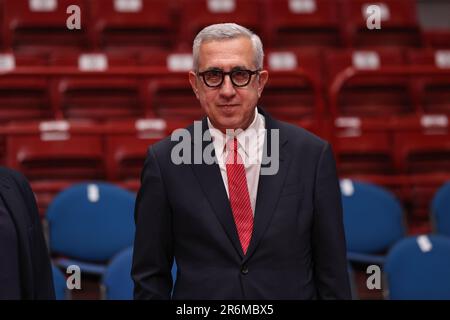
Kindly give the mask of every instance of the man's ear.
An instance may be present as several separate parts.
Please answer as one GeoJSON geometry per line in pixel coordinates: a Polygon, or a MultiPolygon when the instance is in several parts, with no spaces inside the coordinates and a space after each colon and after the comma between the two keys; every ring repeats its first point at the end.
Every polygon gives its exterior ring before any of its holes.
{"type": "Polygon", "coordinates": [[[269,74],[270,73],[266,70],[263,70],[259,72],[258,81],[258,97],[260,98],[264,88],[268,80],[269,74]]]}
{"type": "Polygon", "coordinates": [[[196,95],[197,99],[199,99],[198,89],[197,84],[197,78],[196,74],[192,71],[190,71],[189,74],[189,81],[193,90],[195,95],[196,95]]]}

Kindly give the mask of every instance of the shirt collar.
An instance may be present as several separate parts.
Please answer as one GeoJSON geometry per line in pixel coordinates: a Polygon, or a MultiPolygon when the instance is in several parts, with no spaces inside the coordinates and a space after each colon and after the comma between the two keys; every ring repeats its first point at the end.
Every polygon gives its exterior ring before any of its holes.
{"type": "Polygon", "coordinates": [[[257,150],[258,146],[258,135],[260,130],[264,130],[264,123],[262,123],[260,115],[256,107],[255,108],[254,117],[252,122],[247,129],[243,130],[238,130],[238,133],[235,135],[228,135],[217,129],[213,126],[209,118],[207,116],[207,121],[210,133],[215,147],[216,155],[218,159],[222,159],[224,152],[226,152],[226,142],[230,139],[236,137],[238,142],[238,150],[247,158],[253,157],[257,150]]]}

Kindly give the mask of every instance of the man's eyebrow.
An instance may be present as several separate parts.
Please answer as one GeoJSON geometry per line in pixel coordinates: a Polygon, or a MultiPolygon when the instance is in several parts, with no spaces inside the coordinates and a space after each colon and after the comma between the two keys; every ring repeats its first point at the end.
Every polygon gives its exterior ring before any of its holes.
{"type": "Polygon", "coordinates": [[[207,71],[222,71],[224,70],[218,67],[210,67],[204,70],[207,71]]]}
{"type": "MultiPolygon", "coordinates": [[[[233,66],[230,70],[230,71],[237,70],[245,70],[249,69],[245,66],[241,65],[237,66],[233,66]]],[[[213,67],[210,67],[204,70],[205,71],[225,71],[221,68],[212,66],[213,67]]]]}
{"type": "Polygon", "coordinates": [[[246,70],[249,69],[245,66],[235,66],[230,70],[246,70]]]}

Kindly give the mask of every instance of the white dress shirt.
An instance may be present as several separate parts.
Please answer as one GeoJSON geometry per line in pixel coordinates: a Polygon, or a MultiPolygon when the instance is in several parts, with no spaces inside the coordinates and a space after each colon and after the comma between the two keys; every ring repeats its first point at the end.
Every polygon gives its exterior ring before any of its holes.
{"type": "Polygon", "coordinates": [[[254,215],[257,195],[259,178],[262,159],[265,135],[265,121],[264,116],[259,113],[255,107],[255,115],[253,120],[249,127],[245,130],[238,130],[235,132],[225,134],[214,127],[207,117],[208,126],[212,137],[216,156],[220,169],[222,177],[228,197],[229,197],[228,185],[226,167],[226,160],[227,156],[226,143],[229,139],[237,138],[238,144],[238,152],[243,161],[245,167],[247,183],[253,215],[254,215]]]}

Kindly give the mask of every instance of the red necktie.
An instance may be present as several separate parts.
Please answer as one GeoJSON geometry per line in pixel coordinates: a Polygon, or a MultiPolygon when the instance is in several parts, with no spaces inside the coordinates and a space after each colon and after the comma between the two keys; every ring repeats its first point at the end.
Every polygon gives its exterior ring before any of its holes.
{"type": "Polygon", "coordinates": [[[245,255],[251,239],[253,228],[253,215],[251,205],[244,164],[237,150],[238,144],[236,138],[228,140],[227,147],[228,153],[226,161],[226,167],[228,183],[229,198],[234,219],[243,251],[245,255]]]}

